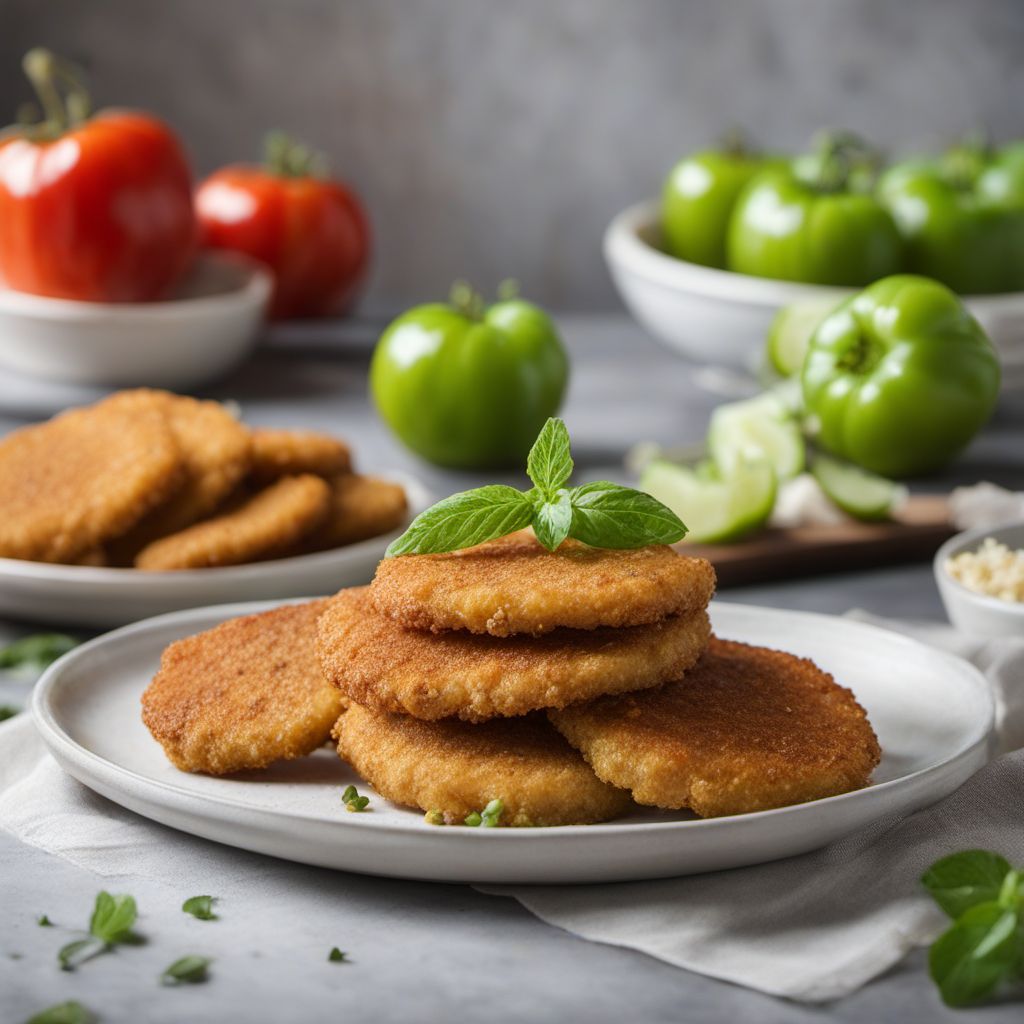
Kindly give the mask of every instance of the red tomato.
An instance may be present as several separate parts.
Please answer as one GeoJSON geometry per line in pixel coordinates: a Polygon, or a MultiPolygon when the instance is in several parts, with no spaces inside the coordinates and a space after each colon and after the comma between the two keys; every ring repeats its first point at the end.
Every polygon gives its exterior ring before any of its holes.
{"type": "Polygon", "coordinates": [[[51,138],[30,128],[0,141],[0,282],[15,290],[56,297],[101,302],[134,302],[160,299],[189,266],[197,237],[189,170],[182,148],[168,126],[143,113],[111,112],[93,117],[51,138]]]}
{"type": "Polygon", "coordinates": [[[353,192],[341,183],[305,174],[291,175],[253,166],[233,166],[217,171],[201,184],[195,200],[204,245],[245,253],[267,265],[275,275],[275,289],[270,308],[272,318],[317,317],[343,312],[353,303],[365,281],[369,262],[370,229],[363,207],[353,192]]]}

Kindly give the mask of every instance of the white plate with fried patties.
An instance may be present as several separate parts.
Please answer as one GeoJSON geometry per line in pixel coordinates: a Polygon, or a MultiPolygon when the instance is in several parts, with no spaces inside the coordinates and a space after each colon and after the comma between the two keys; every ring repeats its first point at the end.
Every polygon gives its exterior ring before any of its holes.
{"type": "Polygon", "coordinates": [[[140,719],[140,700],[168,644],[231,618],[272,607],[261,602],[180,611],[131,625],[87,643],[53,664],[36,687],[32,710],[45,742],[65,770],[89,787],[126,808],[180,830],[240,848],[325,867],[404,878],[463,883],[591,883],[664,877],[750,865],[805,852],[828,844],[887,815],[911,813],[950,794],[987,761],[994,716],[993,698],[983,675],[964,661],[886,630],[850,620],[807,613],[713,602],[710,611],[715,632],[722,637],[789,651],[810,658],[849,689],[866,710],[883,752],[869,788],[769,811],[700,820],[689,813],[639,808],[607,824],[543,828],[480,828],[428,825],[422,813],[385,802],[326,746],[309,757],[281,763],[264,770],[220,777],[182,773],[171,765],[140,719]],[[365,813],[347,813],[340,794],[351,783],[372,799],[365,813]]]}

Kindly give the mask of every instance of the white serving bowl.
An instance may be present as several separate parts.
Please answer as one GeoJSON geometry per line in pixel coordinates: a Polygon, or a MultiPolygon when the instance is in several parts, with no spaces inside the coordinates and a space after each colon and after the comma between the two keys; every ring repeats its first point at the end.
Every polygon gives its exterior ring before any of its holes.
{"type": "Polygon", "coordinates": [[[1001,525],[976,528],[957,534],[940,547],[934,559],[933,568],[940,595],[949,617],[954,626],[966,632],[981,635],[1024,638],[1024,603],[1006,601],[973,591],[953,578],[946,569],[946,562],[959,553],[978,550],[985,538],[990,537],[1014,550],[1024,547],[1024,520],[1001,525]]]}
{"type": "MultiPolygon", "coordinates": [[[[630,313],[652,336],[696,362],[752,373],[761,365],[766,334],[777,311],[790,303],[834,297],[837,302],[859,290],[760,278],[698,265],[672,257],[660,250],[659,201],[651,200],[627,208],[612,221],[604,236],[604,254],[614,281],[630,313]]],[[[967,305],[989,333],[1003,360],[1004,389],[1024,389],[1024,292],[965,298],[967,305]]]]}
{"type": "Polygon", "coordinates": [[[147,303],[96,303],[50,298],[0,288],[0,365],[33,376],[59,382],[107,387],[150,386],[178,389],[192,389],[221,377],[247,357],[257,339],[272,286],[271,274],[257,264],[233,253],[205,252],[197,260],[194,268],[169,300],[147,303]]]}

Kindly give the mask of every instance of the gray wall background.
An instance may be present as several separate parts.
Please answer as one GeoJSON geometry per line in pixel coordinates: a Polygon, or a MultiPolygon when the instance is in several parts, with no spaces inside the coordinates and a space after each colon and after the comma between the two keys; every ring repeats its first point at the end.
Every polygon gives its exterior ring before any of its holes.
{"type": "Polygon", "coordinates": [[[198,172],[257,154],[265,129],[283,127],[327,151],[337,172],[358,186],[369,205],[379,244],[369,303],[378,307],[445,295],[452,278],[466,275],[482,288],[514,275],[528,295],[559,308],[616,308],[617,302],[599,256],[601,231],[617,209],[656,190],[665,171],[681,152],[704,145],[733,124],[747,128],[762,144],[798,148],[819,126],[849,127],[898,152],[937,146],[983,124],[999,139],[1024,134],[1024,2],[1017,0],[442,0],[0,0],[0,105],[10,113],[28,94],[17,67],[20,54],[31,45],[49,45],[88,66],[97,102],[152,108],[184,134],[198,172]]]}

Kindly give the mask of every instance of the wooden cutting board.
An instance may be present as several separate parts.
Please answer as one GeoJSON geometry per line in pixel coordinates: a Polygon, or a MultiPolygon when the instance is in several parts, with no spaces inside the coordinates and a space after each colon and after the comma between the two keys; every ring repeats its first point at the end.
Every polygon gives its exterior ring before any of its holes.
{"type": "Polygon", "coordinates": [[[941,544],[956,531],[950,522],[947,500],[944,495],[915,495],[908,499],[897,520],[883,523],[850,522],[832,526],[808,526],[791,529],[769,529],[744,541],[722,545],[682,544],[677,547],[684,553],[708,558],[716,569],[719,587],[761,583],[831,572],[854,570],[929,560],[941,544]]]}

